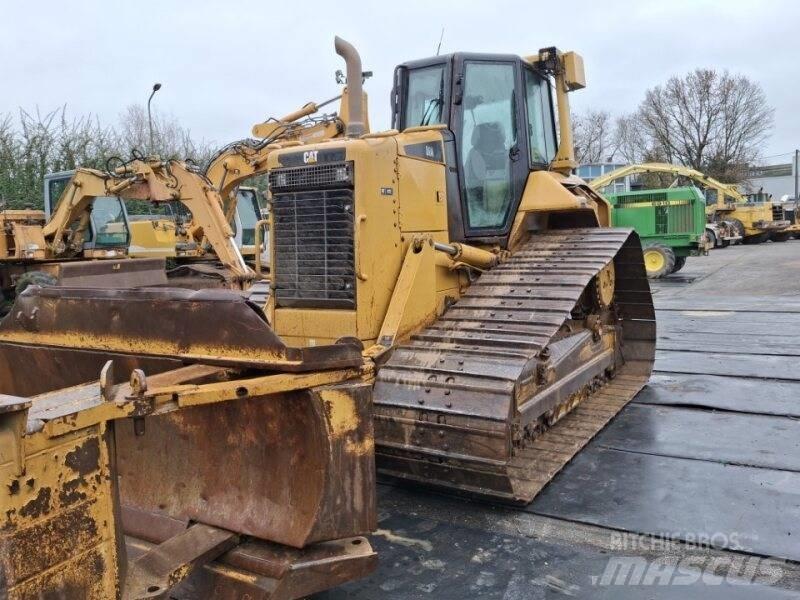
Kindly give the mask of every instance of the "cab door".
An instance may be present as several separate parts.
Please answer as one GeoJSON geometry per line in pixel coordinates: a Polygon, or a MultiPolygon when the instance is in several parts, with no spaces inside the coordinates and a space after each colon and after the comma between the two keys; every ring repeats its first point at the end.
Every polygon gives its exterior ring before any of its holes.
{"type": "Polygon", "coordinates": [[[464,235],[466,239],[499,239],[508,234],[530,170],[526,126],[525,103],[519,61],[510,58],[496,58],[457,56],[454,65],[454,82],[452,103],[451,126],[455,139],[457,168],[459,173],[464,235]]]}

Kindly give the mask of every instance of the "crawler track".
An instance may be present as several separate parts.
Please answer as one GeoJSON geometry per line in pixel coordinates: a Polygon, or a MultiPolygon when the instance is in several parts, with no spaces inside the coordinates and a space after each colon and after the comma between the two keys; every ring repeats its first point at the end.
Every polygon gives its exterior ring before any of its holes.
{"type": "Polygon", "coordinates": [[[654,311],[638,236],[629,230],[600,228],[551,232],[535,235],[508,260],[484,275],[439,319],[398,348],[378,373],[374,399],[378,466],[383,475],[417,483],[524,504],[530,502],[552,478],[645,384],[653,366],[655,343],[654,311]],[[588,316],[583,308],[601,270],[613,262],[615,275],[615,292],[611,307],[588,316]]]}

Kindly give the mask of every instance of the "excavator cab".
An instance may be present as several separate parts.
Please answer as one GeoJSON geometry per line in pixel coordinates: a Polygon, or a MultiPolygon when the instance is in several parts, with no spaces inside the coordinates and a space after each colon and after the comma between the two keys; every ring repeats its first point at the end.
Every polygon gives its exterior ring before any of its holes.
{"type": "MultiPolygon", "coordinates": [[[[113,256],[126,253],[132,237],[127,210],[124,201],[118,197],[110,196],[96,197],[87,208],[87,215],[81,215],[70,226],[75,230],[83,227],[82,218],[88,219],[88,225],[85,229],[82,252],[92,255],[109,251],[114,251],[113,256]]],[[[45,218],[48,222],[51,216],[56,209],[64,191],[76,171],[64,171],[45,175],[44,182],[44,206],[45,218]]]]}
{"type": "Polygon", "coordinates": [[[256,229],[262,218],[262,206],[257,188],[241,186],[237,191],[237,199],[236,210],[231,225],[234,231],[236,243],[245,257],[253,257],[256,251],[255,246],[256,229]]]}
{"type": "MultiPolygon", "coordinates": [[[[401,131],[438,125],[446,127],[444,138],[444,158],[448,166],[449,233],[452,241],[499,241],[507,238],[530,172],[548,169],[556,154],[556,124],[551,85],[546,71],[541,66],[514,55],[458,53],[400,64],[395,71],[392,97],[393,127],[401,131]]],[[[436,146],[419,148],[422,156],[436,160],[436,146]]]]}

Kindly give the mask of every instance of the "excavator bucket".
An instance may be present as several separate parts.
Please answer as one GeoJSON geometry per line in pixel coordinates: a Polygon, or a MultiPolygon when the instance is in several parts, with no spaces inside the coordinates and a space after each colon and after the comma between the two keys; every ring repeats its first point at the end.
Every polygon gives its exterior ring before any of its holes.
{"type": "Polygon", "coordinates": [[[483,274],[449,310],[430,326],[411,336],[378,371],[374,397],[378,468],[380,473],[397,479],[517,504],[527,504],[560,470],[645,384],[653,366],[655,345],[655,316],[638,236],[629,230],[601,228],[537,233],[507,261],[483,274]]]}
{"type": "Polygon", "coordinates": [[[261,311],[230,291],[59,289],[31,287],[19,296],[13,310],[0,326],[0,420],[3,529],[0,533],[0,596],[113,598],[119,589],[125,598],[157,597],[171,589],[176,597],[298,598],[364,575],[375,567],[375,555],[363,535],[375,528],[374,449],[371,413],[371,389],[358,347],[343,344],[300,350],[286,347],[272,332],[261,311]],[[163,328],[148,332],[147,312],[163,328]]]}

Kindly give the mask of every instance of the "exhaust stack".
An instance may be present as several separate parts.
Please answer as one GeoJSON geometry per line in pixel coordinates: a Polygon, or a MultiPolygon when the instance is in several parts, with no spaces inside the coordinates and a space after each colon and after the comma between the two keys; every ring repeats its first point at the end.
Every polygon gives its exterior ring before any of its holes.
{"type": "Polygon", "coordinates": [[[362,72],[362,65],[360,56],[354,46],[336,35],[335,40],[335,52],[342,57],[346,63],[348,95],[348,107],[349,117],[346,127],[345,133],[347,137],[359,137],[365,133],[365,127],[363,111],[362,72]]]}

